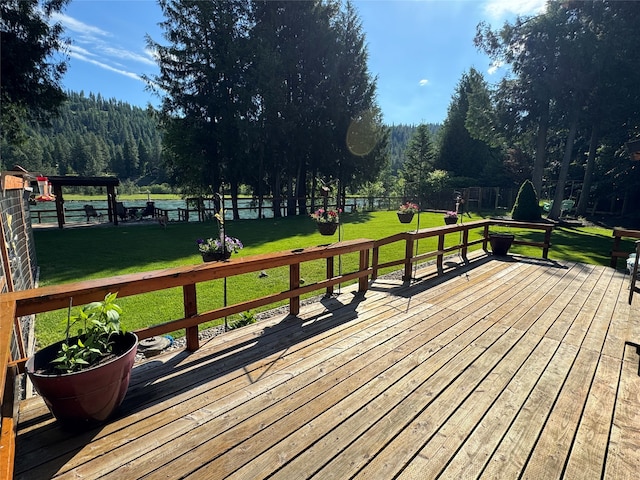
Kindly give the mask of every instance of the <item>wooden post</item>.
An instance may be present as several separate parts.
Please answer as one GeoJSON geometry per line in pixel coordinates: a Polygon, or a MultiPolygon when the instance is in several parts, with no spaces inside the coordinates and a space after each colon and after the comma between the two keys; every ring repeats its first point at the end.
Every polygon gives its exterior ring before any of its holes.
{"type": "MultiPolygon", "coordinates": [[[[437,268],[438,273],[442,273],[443,271],[443,261],[444,255],[443,253],[439,253],[438,254],[436,258],[437,268]]],[[[439,252],[440,252],[444,249],[445,239],[445,235],[443,234],[439,234],[438,237],[438,246],[437,248],[439,252]]]]}
{"type": "MultiPolygon", "coordinates": [[[[369,250],[365,249],[360,251],[360,259],[359,270],[362,271],[367,270],[369,265],[369,250]]],[[[363,294],[367,291],[368,287],[368,276],[363,276],[365,277],[360,277],[359,281],[359,285],[358,292],[363,294]]]]}
{"type": "Polygon", "coordinates": [[[486,254],[488,252],[487,247],[489,232],[489,225],[485,225],[483,231],[483,240],[482,247],[486,254]]]}
{"type": "Polygon", "coordinates": [[[380,247],[376,246],[373,248],[372,259],[372,271],[371,280],[374,281],[377,279],[378,273],[379,251],[379,248],[380,247]]]}
{"type": "MultiPolygon", "coordinates": [[[[300,285],[300,263],[290,264],[290,290],[298,289],[300,285]]],[[[298,315],[300,308],[300,297],[296,295],[296,296],[290,298],[290,305],[289,310],[291,315],[298,315]]]]}
{"type": "MultiPolygon", "coordinates": [[[[196,284],[188,284],[183,286],[183,297],[185,318],[190,318],[197,315],[197,309],[196,284]]],[[[186,337],[186,348],[190,351],[195,351],[199,349],[199,345],[198,326],[191,327],[187,327],[185,335],[186,337]]]]}
{"type": "Polygon", "coordinates": [[[62,229],[65,223],[64,206],[64,202],[62,190],[62,186],[56,183],[53,187],[54,192],[57,218],[58,222],[58,226],[62,229]]]}
{"type": "MultiPolygon", "coordinates": [[[[326,258],[326,278],[328,279],[333,278],[334,274],[334,258],[333,256],[326,258]]],[[[326,289],[326,295],[329,296],[333,294],[334,292],[334,287],[335,286],[331,285],[326,289]]]]}
{"type": "Polygon", "coordinates": [[[613,254],[619,251],[621,237],[617,235],[616,236],[615,228],[614,230],[614,243],[611,258],[610,265],[613,269],[617,268],[617,263],[618,257],[613,254]]]}
{"type": "Polygon", "coordinates": [[[408,235],[406,240],[405,253],[405,266],[404,270],[403,281],[410,281],[412,277],[411,272],[411,268],[412,264],[411,260],[413,256],[414,248],[414,244],[413,235],[408,235]]]}
{"type": "Polygon", "coordinates": [[[548,259],[548,254],[551,243],[551,235],[552,227],[546,228],[545,235],[543,251],[543,257],[544,259],[548,259]]]}
{"type": "Polygon", "coordinates": [[[467,262],[468,245],[469,229],[465,228],[463,231],[462,238],[462,243],[461,254],[463,258],[464,261],[467,262]]]}

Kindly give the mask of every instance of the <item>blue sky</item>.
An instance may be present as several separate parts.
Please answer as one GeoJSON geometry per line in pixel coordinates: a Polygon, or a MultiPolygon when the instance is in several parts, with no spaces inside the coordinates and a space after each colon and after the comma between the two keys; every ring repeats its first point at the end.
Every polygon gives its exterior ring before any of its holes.
{"type": "MultiPolygon", "coordinates": [[[[441,123],[446,117],[451,98],[462,74],[473,67],[484,74],[489,83],[498,81],[504,70],[492,68],[489,58],[473,46],[476,25],[484,20],[496,28],[520,15],[530,15],[543,11],[545,0],[355,0],[354,4],[359,13],[368,44],[370,73],[377,77],[378,100],[386,124],[441,123]]],[[[163,41],[158,23],[162,20],[162,13],[155,0],[72,0],[59,19],[72,42],[70,64],[63,81],[63,89],[90,92],[143,107],[150,103],[157,107],[159,99],[146,90],[140,74],[154,75],[158,70],[152,55],[146,48],[145,35],[150,35],[154,40],[163,41]]]]}

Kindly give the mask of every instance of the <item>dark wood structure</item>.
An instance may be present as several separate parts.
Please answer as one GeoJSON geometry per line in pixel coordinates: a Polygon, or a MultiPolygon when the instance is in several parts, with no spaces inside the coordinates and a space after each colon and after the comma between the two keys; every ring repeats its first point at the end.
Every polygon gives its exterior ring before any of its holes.
{"type": "Polygon", "coordinates": [[[117,193],[116,188],[119,184],[119,179],[116,177],[93,177],[71,176],[48,176],[48,180],[51,184],[55,198],[56,210],[59,229],[64,227],[65,222],[63,188],[65,186],[85,186],[106,187],[107,191],[108,219],[116,225],[118,224],[118,220],[115,207],[117,198],[117,193]]]}

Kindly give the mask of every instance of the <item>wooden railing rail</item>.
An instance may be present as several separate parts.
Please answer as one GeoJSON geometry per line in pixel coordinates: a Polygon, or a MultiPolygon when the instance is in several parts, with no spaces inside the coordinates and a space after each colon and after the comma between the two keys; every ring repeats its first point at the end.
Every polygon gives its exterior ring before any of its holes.
{"type": "Polygon", "coordinates": [[[232,259],[226,262],[214,262],[84,281],[2,294],[2,301],[15,305],[15,317],[66,308],[71,298],[76,306],[103,299],[108,292],[117,292],[119,297],[134,295],[183,286],[185,317],[136,331],[141,339],[170,332],[182,328],[187,328],[187,348],[194,351],[198,348],[197,325],[235,313],[289,299],[291,314],[298,314],[299,296],[323,288],[329,289],[334,285],[357,279],[360,291],[366,291],[370,272],[369,261],[369,251],[373,246],[373,240],[360,239],[297,250],[259,255],[244,258],[232,259]],[[289,290],[203,313],[195,313],[192,306],[196,306],[195,284],[283,266],[290,266],[290,283],[289,290]],[[301,286],[298,278],[300,263],[326,258],[328,263],[326,279],[312,284],[301,286]],[[360,251],[360,262],[358,270],[337,276],[333,276],[332,257],[360,251]]]}
{"type": "Polygon", "coordinates": [[[554,224],[530,223],[503,220],[485,219],[458,224],[442,226],[400,233],[374,242],[372,266],[372,279],[376,279],[381,269],[395,266],[404,265],[403,280],[410,280],[412,267],[415,263],[423,262],[431,258],[435,258],[438,272],[443,272],[444,257],[447,253],[459,251],[462,257],[466,260],[469,247],[480,244],[486,252],[490,230],[492,226],[526,229],[541,230],[545,232],[544,242],[537,242],[515,239],[513,245],[522,245],[533,246],[542,248],[542,258],[548,258],[548,252],[551,245],[551,234],[554,224]],[[405,254],[403,258],[379,263],[379,251],[381,247],[396,242],[405,242],[405,254]],[[437,237],[437,250],[416,254],[415,250],[416,240],[437,237]],[[445,247],[445,237],[453,234],[459,235],[460,239],[456,244],[445,247]],[[479,228],[483,229],[482,238],[469,241],[469,231],[479,228]]]}
{"type": "Polygon", "coordinates": [[[502,220],[490,219],[488,220],[484,220],[487,224],[484,228],[484,235],[483,248],[486,252],[488,242],[489,230],[492,226],[522,229],[541,230],[545,232],[544,241],[538,242],[515,239],[514,238],[513,245],[519,245],[532,246],[542,248],[542,258],[547,259],[549,250],[551,246],[551,234],[555,224],[547,223],[542,223],[524,222],[508,220],[502,220]]]}
{"type": "Polygon", "coordinates": [[[613,247],[611,253],[611,257],[610,266],[613,268],[617,268],[618,258],[627,258],[628,256],[633,250],[627,251],[622,251],[620,244],[623,237],[638,239],[640,239],[640,230],[634,230],[617,227],[614,226],[612,236],[613,234],[614,240],[613,247]]]}

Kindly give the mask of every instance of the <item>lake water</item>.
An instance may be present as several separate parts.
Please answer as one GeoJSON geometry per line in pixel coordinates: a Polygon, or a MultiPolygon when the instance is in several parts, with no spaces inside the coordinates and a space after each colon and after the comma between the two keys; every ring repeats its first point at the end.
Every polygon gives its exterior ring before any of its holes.
{"type": "MultiPolygon", "coordinates": [[[[82,201],[70,200],[65,200],[64,205],[67,221],[74,221],[87,220],[84,211],[84,204],[90,204],[100,213],[107,214],[107,200],[82,201]]],[[[40,212],[41,223],[57,223],[55,208],[55,202],[41,202],[30,206],[32,222],[38,224],[38,212],[40,212]]],[[[160,200],[154,201],[155,208],[167,210],[170,221],[178,221],[178,209],[187,209],[186,200],[160,200]]],[[[240,219],[258,219],[257,206],[253,205],[251,199],[238,199],[240,219]]],[[[122,201],[126,209],[136,208],[140,211],[144,210],[147,201],[141,200],[131,201],[122,201]]],[[[263,204],[263,218],[273,218],[272,203],[265,200],[263,204]]],[[[225,219],[232,219],[231,201],[226,201],[225,206],[225,219]]],[[[191,208],[189,215],[189,221],[198,221],[198,213],[191,208]]],[[[205,202],[205,209],[214,208],[213,202],[205,202]]]]}
{"type": "MultiPolygon", "coordinates": [[[[86,221],[84,210],[84,204],[90,204],[100,213],[106,216],[107,208],[107,200],[82,201],[70,200],[65,200],[64,204],[66,220],[70,222],[86,221]]],[[[57,223],[55,208],[55,202],[39,202],[34,205],[30,205],[32,223],[57,223]]],[[[178,221],[178,209],[187,209],[186,200],[152,200],[156,208],[167,210],[170,221],[178,221]]],[[[239,214],[241,219],[258,219],[257,206],[248,198],[238,199],[239,214]]],[[[368,200],[361,198],[348,198],[346,211],[351,211],[355,203],[358,210],[366,209],[368,205],[368,200]]],[[[136,208],[140,211],[144,210],[147,201],[141,200],[122,201],[126,209],[136,208]]],[[[270,200],[265,199],[263,203],[263,209],[262,213],[264,218],[273,218],[272,204],[270,200]]],[[[231,200],[226,200],[225,205],[225,219],[232,219],[231,200]]],[[[381,209],[387,209],[388,199],[379,199],[375,204],[374,208],[381,209]]],[[[192,206],[189,215],[189,222],[198,222],[198,215],[192,206]]],[[[205,209],[214,209],[213,202],[205,200],[205,209]]],[[[284,208],[282,214],[286,214],[284,208]]]]}

